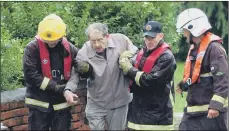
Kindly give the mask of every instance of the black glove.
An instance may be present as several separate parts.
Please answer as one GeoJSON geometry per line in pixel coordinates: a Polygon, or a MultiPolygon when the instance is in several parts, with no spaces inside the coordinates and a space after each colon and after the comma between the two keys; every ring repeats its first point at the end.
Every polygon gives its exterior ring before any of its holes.
{"type": "Polygon", "coordinates": [[[55,87],[55,89],[54,89],[56,93],[58,93],[63,94],[66,84],[62,84],[62,85],[57,84],[55,87]]]}
{"type": "Polygon", "coordinates": [[[180,89],[183,91],[187,91],[188,89],[188,83],[185,82],[185,83],[182,81],[180,81],[178,85],[179,85],[180,89]]]}
{"type": "Polygon", "coordinates": [[[80,74],[84,74],[88,72],[89,70],[90,65],[86,62],[81,60],[77,60],[75,66],[74,67],[76,71],[80,74]]]}

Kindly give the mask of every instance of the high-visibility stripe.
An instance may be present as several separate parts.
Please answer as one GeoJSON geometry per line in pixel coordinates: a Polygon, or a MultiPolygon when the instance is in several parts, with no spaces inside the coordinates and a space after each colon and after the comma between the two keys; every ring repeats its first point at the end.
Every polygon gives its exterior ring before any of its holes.
{"type": "Polygon", "coordinates": [[[174,130],[174,125],[149,125],[135,124],[129,121],[128,122],[128,127],[132,129],[139,130],[174,130]]]}
{"type": "Polygon", "coordinates": [[[28,104],[42,107],[47,108],[49,107],[49,103],[40,101],[38,100],[33,99],[29,98],[25,98],[25,103],[28,104]]]}
{"type": "MultiPolygon", "coordinates": [[[[38,100],[33,99],[29,98],[25,98],[25,103],[28,104],[37,106],[47,108],[49,107],[49,103],[40,101],[38,100]]],[[[53,105],[54,110],[58,110],[66,108],[70,106],[66,101],[65,103],[64,103],[53,105]]]]}
{"type": "Polygon", "coordinates": [[[135,81],[138,86],[140,86],[140,79],[141,75],[145,72],[139,71],[138,71],[135,77],[135,81]]]}
{"type": "Polygon", "coordinates": [[[224,103],[224,107],[227,107],[228,105],[228,97],[227,97],[224,103]]]}
{"type": "Polygon", "coordinates": [[[208,111],[209,105],[204,105],[200,106],[195,106],[187,107],[187,112],[197,112],[204,111],[208,111]]]}
{"type": "MultiPolygon", "coordinates": [[[[195,112],[208,111],[209,105],[210,104],[206,104],[208,105],[196,106],[187,107],[187,112],[195,112]]],[[[228,100],[227,98],[224,102],[223,107],[224,108],[228,106],[228,100]]]]}
{"type": "Polygon", "coordinates": [[[64,103],[53,105],[54,110],[58,110],[66,108],[70,106],[70,105],[66,102],[64,103]]]}
{"type": "Polygon", "coordinates": [[[50,80],[49,78],[45,77],[44,78],[40,87],[40,89],[45,90],[50,80]]]}
{"type": "Polygon", "coordinates": [[[200,77],[212,77],[213,76],[211,72],[208,73],[200,74],[200,77]]]}
{"type": "Polygon", "coordinates": [[[219,102],[223,104],[225,103],[226,99],[218,95],[213,95],[212,100],[219,102]]]}
{"type": "Polygon", "coordinates": [[[171,90],[170,91],[170,98],[173,108],[174,106],[174,101],[173,96],[171,90]]]}

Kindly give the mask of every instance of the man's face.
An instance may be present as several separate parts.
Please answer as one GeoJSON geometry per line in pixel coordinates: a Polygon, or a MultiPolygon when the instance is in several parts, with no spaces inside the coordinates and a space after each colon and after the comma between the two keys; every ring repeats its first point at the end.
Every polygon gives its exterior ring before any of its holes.
{"type": "Polygon", "coordinates": [[[159,42],[163,37],[163,33],[158,33],[156,36],[156,37],[145,36],[144,39],[146,45],[148,46],[153,45],[157,45],[159,42]]]}
{"type": "Polygon", "coordinates": [[[53,41],[49,41],[43,40],[43,42],[47,44],[50,48],[53,48],[57,46],[55,45],[59,44],[57,43],[61,41],[61,39],[60,39],[53,41]]]}
{"type": "Polygon", "coordinates": [[[146,45],[155,45],[157,42],[156,37],[146,36],[145,35],[144,40],[146,45]]]}
{"type": "Polygon", "coordinates": [[[94,29],[90,31],[89,34],[89,40],[93,48],[93,50],[94,48],[96,52],[99,53],[103,52],[107,46],[107,40],[106,36],[103,35],[102,32],[97,31],[99,30],[94,30],[94,29]]]}

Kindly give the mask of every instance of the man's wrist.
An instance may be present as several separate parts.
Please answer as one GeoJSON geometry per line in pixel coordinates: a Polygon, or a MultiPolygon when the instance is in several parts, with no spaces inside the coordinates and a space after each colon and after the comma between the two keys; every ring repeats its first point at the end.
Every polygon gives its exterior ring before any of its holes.
{"type": "Polygon", "coordinates": [[[66,91],[70,91],[71,93],[71,89],[64,89],[64,93],[66,91]]]}

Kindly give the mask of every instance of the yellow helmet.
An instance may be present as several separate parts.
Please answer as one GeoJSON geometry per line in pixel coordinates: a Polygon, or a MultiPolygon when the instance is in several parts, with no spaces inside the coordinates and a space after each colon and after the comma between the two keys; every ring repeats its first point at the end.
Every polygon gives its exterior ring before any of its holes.
{"type": "Polygon", "coordinates": [[[39,23],[38,28],[38,35],[41,39],[49,41],[54,41],[59,39],[63,37],[66,33],[66,25],[60,17],[55,14],[51,14],[47,16],[39,23]]]}

